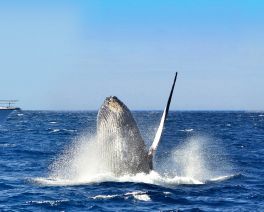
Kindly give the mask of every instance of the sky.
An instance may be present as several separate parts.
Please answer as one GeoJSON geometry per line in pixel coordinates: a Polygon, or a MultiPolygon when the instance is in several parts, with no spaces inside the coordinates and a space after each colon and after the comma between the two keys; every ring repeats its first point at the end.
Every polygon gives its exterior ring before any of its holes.
{"type": "Polygon", "coordinates": [[[17,105],[26,110],[97,110],[107,96],[114,95],[118,97],[132,110],[162,110],[166,103],[175,72],[178,71],[178,78],[171,106],[171,110],[264,110],[264,1],[258,0],[165,0],[88,0],[56,1],[2,0],[0,6],[0,99],[19,99],[17,105]]]}

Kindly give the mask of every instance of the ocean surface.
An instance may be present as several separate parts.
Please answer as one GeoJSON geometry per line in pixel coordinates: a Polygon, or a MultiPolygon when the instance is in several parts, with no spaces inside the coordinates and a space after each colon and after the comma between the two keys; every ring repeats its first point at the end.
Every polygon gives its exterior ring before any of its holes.
{"type": "MultiPolygon", "coordinates": [[[[264,211],[264,112],[185,112],[171,111],[169,115],[160,145],[154,159],[154,170],[149,174],[139,173],[133,176],[129,175],[117,177],[101,169],[96,152],[96,112],[83,111],[77,112],[35,111],[19,111],[11,114],[6,121],[0,128],[0,211],[145,211],[264,211]]],[[[136,111],[132,113],[136,120],[147,145],[149,147],[154,137],[161,115],[161,111],[136,111]]]]}

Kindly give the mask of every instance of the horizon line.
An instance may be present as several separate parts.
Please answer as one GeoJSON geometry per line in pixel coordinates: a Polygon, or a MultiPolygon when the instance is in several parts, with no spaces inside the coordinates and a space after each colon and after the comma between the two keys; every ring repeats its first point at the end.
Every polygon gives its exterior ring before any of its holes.
{"type": "MultiPolygon", "coordinates": [[[[170,110],[170,112],[264,112],[264,110],[254,109],[172,109],[174,110],[170,110]]],[[[20,111],[42,111],[59,112],[96,112],[100,109],[20,109],[20,111]]],[[[132,109],[131,112],[149,112],[147,111],[154,112],[163,112],[163,110],[161,109],[132,109]]]]}

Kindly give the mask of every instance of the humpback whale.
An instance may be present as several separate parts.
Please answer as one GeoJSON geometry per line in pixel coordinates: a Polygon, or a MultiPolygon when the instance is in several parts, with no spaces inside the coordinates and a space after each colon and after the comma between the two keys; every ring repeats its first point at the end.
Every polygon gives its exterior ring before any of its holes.
{"type": "Polygon", "coordinates": [[[153,142],[149,150],[147,152],[145,143],[140,133],[140,131],[132,114],[125,104],[115,96],[107,97],[100,108],[97,115],[97,141],[99,145],[101,159],[106,163],[108,170],[118,176],[126,174],[134,174],[142,172],[149,173],[153,168],[153,157],[160,141],[164,124],[168,113],[173,92],[178,73],[176,72],[173,83],[167,103],[162,115],[160,123],[153,142]]]}

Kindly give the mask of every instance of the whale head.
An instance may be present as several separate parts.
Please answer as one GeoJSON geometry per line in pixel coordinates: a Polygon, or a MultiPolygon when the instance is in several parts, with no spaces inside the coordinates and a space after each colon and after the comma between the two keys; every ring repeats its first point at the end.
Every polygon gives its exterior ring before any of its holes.
{"type": "Polygon", "coordinates": [[[122,126],[126,125],[126,123],[134,122],[134,120],[131,113],[124,103],[115,96],[110,96],[105,99],[98,113],[97,120],[97,127],[101,128],[101,125],[106,125],[110,124],[111,128],[123,125],[122,126]]]}

